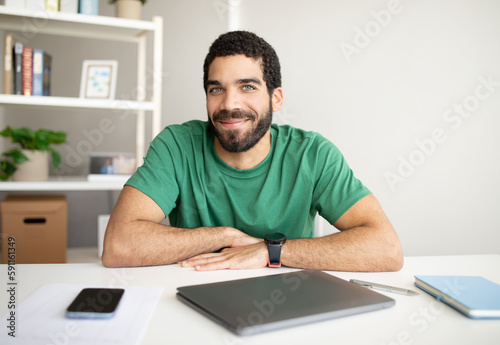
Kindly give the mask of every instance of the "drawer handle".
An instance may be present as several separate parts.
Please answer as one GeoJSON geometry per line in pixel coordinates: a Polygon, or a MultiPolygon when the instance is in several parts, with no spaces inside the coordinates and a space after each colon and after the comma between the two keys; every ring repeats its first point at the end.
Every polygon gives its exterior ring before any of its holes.
{"type": "Polygon", "coordinates": [[[27,224],[45,224],[46,222],[46,218],[26,218],[25,220],[24,218],[24,223],[27,224]]]}

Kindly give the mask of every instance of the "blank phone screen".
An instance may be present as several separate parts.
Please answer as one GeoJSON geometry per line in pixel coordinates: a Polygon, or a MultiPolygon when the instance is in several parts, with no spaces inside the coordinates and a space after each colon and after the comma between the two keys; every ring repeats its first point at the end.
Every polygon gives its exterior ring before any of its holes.
{"type": "Polygon", "coordinates": [[[124,289],[100,288],[84,288],[66,310],[69,312],[78,313],[101,313],[108,314],[114,312],[124,292],[124,289]]]}

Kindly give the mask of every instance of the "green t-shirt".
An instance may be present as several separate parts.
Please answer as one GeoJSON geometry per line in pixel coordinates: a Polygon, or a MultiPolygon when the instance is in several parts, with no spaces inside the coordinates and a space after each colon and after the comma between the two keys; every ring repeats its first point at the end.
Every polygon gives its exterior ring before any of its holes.
{"type": "Polygon", "coordinates": [[[228,165],[219,158],[215,151],[213,133],[207,129],[209,123],[195,120],[179,125],[168,126],[153,140],[143,164],[126,184],[133,186],[152,198],[169,218],[171,226],[186,228],[205,226],[228,226],[236,228],[252,236],[262,238],[269,232],[283,232],[289,239],[314,237],[314,218],[318,213],[332,224],[354,204],[370,192],[353,174],[339,150],[329,141],[317,133],[305,131],[288,126],[271,125],[272,147],[266,159],[257,167],[246,170],[238,170],[228,165]]]}

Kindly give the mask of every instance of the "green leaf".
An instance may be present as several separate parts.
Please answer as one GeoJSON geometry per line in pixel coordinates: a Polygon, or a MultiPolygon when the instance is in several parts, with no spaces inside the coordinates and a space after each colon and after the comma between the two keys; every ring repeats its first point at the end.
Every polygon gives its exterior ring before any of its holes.
{"type": "Polygon", "coordinates": [[[47,150],[51,152],[52,160],[52,164],[54,168],[57,168],[61,162],[61,157],[59,153],[55,150],[51,148],[50,148],[47,150]]]}
{"type": "Polygon", "coordinates": [[[35,144],[35,133],[34,131],[30,129],[25,127],[26,128],[12,129],[12,142],[20,144],[23,149],[32,149],[30,150],[36,149],[35,144]]]}
{"type": "Polygon", "coordinates": [[[12,137],[12,130],[9,126],[7,127],[1,132],[0,133],[1,136],[6,137],[12,137]]]}
{"type": "Polygon", "coordinates": [[[49,145],[49,136],[48,131],[40,129],[42,130],[38,130],[35,134],[34,142],[36,147],[36,149],[44,151],[46,151],[49,145]]]}
{"type": "Polygon", "coordinates": [[[5,160],[3,160],[1,161],[0,180],[2,181],[6,181],[17,169],[17,167],[10,162],[5,160]]]}
{"type": "Polygon", "coordinates": [[[17,149],[13,149],[4,153],[3,156],[8,157],[9,157],[12,159],[13,163],[18,164],[28,161],[28,159],[26,155],[19,150],[17,149]]]}
{"type": "Polygon", "coordinates": [[[51,144],[62,144],[66,142],[66,133],[61,131],[57,131],[59,132],[50,132],[48,138],[48,142],[51,144]]]}

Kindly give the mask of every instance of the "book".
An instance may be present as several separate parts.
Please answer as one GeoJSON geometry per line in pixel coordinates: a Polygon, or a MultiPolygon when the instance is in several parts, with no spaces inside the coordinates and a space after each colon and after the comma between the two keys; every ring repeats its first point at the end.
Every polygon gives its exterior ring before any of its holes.
{"type": "Polygon", "coordinates": [[[32,84],[33,80],[32,76],[33,68],[33,48],[29,47],[23,47],[22,60],[22,94],[26,96],[32,96],[32,84]]]}
{"type": "Polygon", "coordinates": [[[13,39],[11,34],[6,34],[4,38],[4,83],[3,94],[13,94],[13,39]]]}
{"type": "Polygon", "coordinates": [[[45,5],[45,9],[48,11],[59,11],[59,0],[46,0],[45,5]]]}
{"type": "Polygon", "coordinates": [[[50,96],[51,80],[51,78],[52,56],[47,54],[45,57],[43,64],[43,86],[42,95],[45,96],[50,96]]]}
{"type": "Polygon", "coordinates": [[[90,154],[90,171],[88,177],[88,181],[104,181],[123,180],[124,182],[136,171],[136,159],[134,153],[126,152],[125,153],[119,152],[95,152],[90,154]]]}
{"type": "Polygon", "coordinates": [[[500,285],[479,276],[448,276],[430,275],[422,276],[415,276],[415,285],[430,294],[459,311],[468,317],[480,319],[487,318],[500,318],[500,285]]]}
{"type": "Polygon", "coordinates": [[[60,12],[73,13],[78,13],[78,0],[60,0],[60,12]]]}
{"type": "Polygon", "coordinates": [[[40,49],[33,49],[33,81],[32,94],[35,96],[50,96],[50,78],[51,60],[51,56],[44,51],[40,49]]]}
{"type": "Polygon", "coordinates": [[[97,0],[80,0],[79,3],[79,13],[81,14],[94,15],[98,15],[99,5],[99,1],[97,0]]]}
{"type": "Polygon", "coordinates": [[[23,43],[19,42],[14,43],[14,51],[13,55],[14,61],[14,94],[18,95],[22,95],[23,94],[22,90],[23,86],[22,81],[22,63],[23,47],[23,43]]]}

